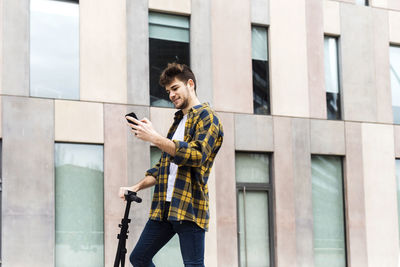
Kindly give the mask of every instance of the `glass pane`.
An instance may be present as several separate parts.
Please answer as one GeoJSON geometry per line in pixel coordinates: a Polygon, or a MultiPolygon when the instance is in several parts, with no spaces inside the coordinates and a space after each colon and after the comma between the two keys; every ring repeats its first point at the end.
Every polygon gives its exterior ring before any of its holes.
{"type": "MultiPolygon", "coordinates": [[[[155,165],[157,164],[160,159],[162,152],[159,148],[155,147],[151,147],[150,155],[151,159],[150,158],[151,164],[152,165],[148,167],[151,168],[155,165]]],[[[150,192],[151,199],[153,199],[154,191],[154,186],[153,188],[150,192]]]]}
{"type": "Polygon", "coordinates": [[[152,167],[156,164],[157,164],[160,159],[161,155],[161,150],[159,148],[155,147],[151,147],[150,156],[151,154],[151,164],[150,168],[152,167]]]}
{"type": "Polygon", "coordinates": [[[337,42],[336,38],[330,37],[325,37],[324,40],[324,57],[325,75],[325,79],[326,91],[332,93],[339,93],[338,72],[338,65],[337,46],[337,42]]]}
{"type": "Polygon", "coordinates": [[[340,120],[341,118],[340,113],[341,115],[340,109],[341,111],[340,102],[340,94],[332,93],[327,92],[326,95],[327,107],[327,111],[328,119],[333,120],[340,120]]]}
{"type": "Polygon", "coordinates": [[[267,115],[270,114],[270,107],[269,84],[269,78],[268,61],[254,60],[253,58],[252,63],[253,85],[253,101],[254,113],[257,114],[267,115]]]}
{"type": "Polygon", "coordinates": [[[269,79],[268,49],[267,29],[263,27],[258,27],[252,26],[252,63],[253,85],[253,105],[255,114],[261,114],[266,115],[270,114],[269,79]]]}
{"type": "Polygon", "coordinates": [[[399,124],[400,124],[400,47],[392,46],[390,48],[390,70],[391,78],[392,98],[392,102],[394,119],[394,123],[399,124]]]}
{"type": "Polygon", "coordinates": [[[236,182],[241,183],[269,183],[269,154],[259,153],[236,152],[235,159],[235,164],[236,182]]]}
{"type": "Polygon", "coordinates": [[[265,267],[270,265],[269,229],[269,219],[268,212],[269,208],[267,191],[246,191],[245,195],[243,191],[239,191],[239,228],[240,236],[239,240],[240,244],[240,266],[265,267]]]}
{"type": "Polygon", "coordinates": [[[268,61],[268,52],[267,33],[267,29],[263,27],[259,27],[253,26],[252,29],[252,59],[264,61],[268,61]]]}
{"type": "Polygon", "coordinates": [[[368,5],[368,1],[366,0],[356,0],[356,4],[359,5],[367,6],[368,5]]]}
{"type": "Polygon", "coordinates": [[[332,37],[324,37],[324,59],[325,77],[326,95],[327,107],[327,111],[328,119],[333,119],[337,120],[341,119],[340,98],[339,76],[338,69],[338,58],[337,39],[332,37]]]}
{"type": "Polygon", "coordinates": [[[312,196],[313,206],[314,228],[314,263],[315,267],[346,267],[345,237],[344,218],[342,164],[340,157],[326,156],[312,156],[312,196]]]}
{"type": "Polygon", "coordinates": [[[79,5],[76,3],[61,1],[39,0],[31,0],[30,29],[30,94],[34,96],[54,98],[73,99],[79,99],[79,5]]]}
{"type": "Polygon", "coordinates": [[[244,213],[244,204],[243,191],[239,191],[238,200],[238,216],[239,240],[239,252],[240,266],[246,266],[246,249],[245,249],[247,245],[245,242],[245,217],[247,220],[247,218],[244,213]]]}
{"type": "Polygon", "coordinates": [[[150,34],[150,38],[155,39],[160,39],[170,41],[182,42],[187,43],[189,42],[189,31],[186,29],[176,28],[164,26],[156,25],[150,25],[149,34],[150,34]]]}
{"type": "Polygon", "coordinates": [[[164,13],[150,12],[149,13],[149,23],[154,24],[163,25],[180,28],[184,28],[189,29],[189,18],[185,16],[173,15],[164,13]]]}
{"type": "Polygon", "coordinates": [[[399,242],[400,240],[400,159],[396,159],[396,173],[397,187],[397,191],[398,209],[398,215],[399,217],[398,221],[399,227],[399,242]]]}
{"type": "Polygon", "coordinates": [[[184,267],[184,266],[180,250],[179,238],[177,234],[155,255],[153,259],[153,263],[157,266],[174,267],[184,267]]]}
{"type": "Polygon", "coordinates": [[[103,146],[97,145],[63,144],[55,144],[55,163],[56,179],[55,184],[56,206],[56,267],[95,267],[104,266],[104,203],[103,152],[103,146]]]}
{"type": "Polygon", "coordinates": [[[152,106],[175,108],[169,99],[164,87],[159,86],[159,78],[163,69],[167,66],[168,63],[175,62],[182,64],[190,65],[189,43],[185,43],[179,42],[162,40],[158,39],[149,39],[149,47],[150,51],[149,55],[150,59],[150,102],[152,106]]]}
{"type": "Polygon", "coordinates": [[[149,12],[149,49],[150,71],[150,103],[152,106],[167,107],[174,108],[167,95],[164,88],[159,85],[159,78],[163,69],[167,66],[168,63],[175,62],[190,66],[190,60],[189,41],[190,37],[189,26],[189,18],[184,16],[180,16],[153,12],[149,12]]]}

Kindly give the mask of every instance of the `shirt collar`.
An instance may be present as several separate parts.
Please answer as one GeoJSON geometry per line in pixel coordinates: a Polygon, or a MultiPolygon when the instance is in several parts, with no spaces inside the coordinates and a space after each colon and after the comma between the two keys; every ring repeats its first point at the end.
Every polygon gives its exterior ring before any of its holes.
{"type": "MultiPolygon", "coordinates": [[[[188,118],[190,113],[196,114],[194,113],[196,113],[201,109],[204,107],[206,107],[210,105],[207,103],[204,103],[196,105],[189,109],[188,114],[188,118]]],[[[175,113],[174,120],[179,120],[184,117],[182,116],[184,115],[182,110],[179,110],[175,113]]]]}

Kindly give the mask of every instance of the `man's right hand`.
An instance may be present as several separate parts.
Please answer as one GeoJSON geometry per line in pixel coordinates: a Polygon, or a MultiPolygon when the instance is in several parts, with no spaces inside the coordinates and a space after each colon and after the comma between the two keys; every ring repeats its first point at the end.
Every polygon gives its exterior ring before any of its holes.
{"type": "Polygon", "coordinates": [[[130,187],[120,187],[119,192],[119,197],[125,200],[125,195],[124,195],[126,190],[136,192],[139,190],[135,187],[137,186],[132,186],[130,187]]]}
{"type": "Polygon", "coordinates": [[[130,187],[120,187],[119,192],[119,197],[125,200],[125,198],[124,194],[126,190],[138,193],[137,192],[143,189],[145,189],[156,184],[156,179],[152,176],[145,176],[140,182],[130,187]]]}

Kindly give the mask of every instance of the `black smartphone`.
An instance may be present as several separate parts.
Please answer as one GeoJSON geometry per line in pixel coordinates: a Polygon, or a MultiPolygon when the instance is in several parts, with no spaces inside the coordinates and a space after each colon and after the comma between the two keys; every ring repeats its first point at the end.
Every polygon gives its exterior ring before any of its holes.
{"type": "MultiPolygon", "coordinates": [[[[130,113],[125,115],[125,117],[128,117],[127,116],[135,118],[137,121],[138,119],[135,113],[133,112],[130,113]]],[[[128,122],[129,123],[134,123],[132,124],[136,125],[138,124],[131,121],[126,118],[128,122]]]]}

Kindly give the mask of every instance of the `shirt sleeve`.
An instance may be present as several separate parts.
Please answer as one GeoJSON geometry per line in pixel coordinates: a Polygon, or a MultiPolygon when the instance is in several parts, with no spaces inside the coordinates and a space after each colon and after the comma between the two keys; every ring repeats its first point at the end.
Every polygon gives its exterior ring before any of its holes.
{"type": "Polygon", "coordinates": [[[152,176],[156,178],[157,179],[159,171],[160,166],[161,158],[160,159],[157,164],[156,164],[151,168],[145,172],[145,176],[152,176]]]}
{"type": "Polygon", "coordinates": [[[173,140],[175,144],[175,149],[176,155],[170,159],[178,166],[183,166],[200,167],[209,157],[212,153],[214,147],[220,134],[220,126],[218,118],[211,112],[207,110],[203,110],[200,115],[200,119],[196,126],[195,134],[192,141],[188,142],[173,140]]]}

